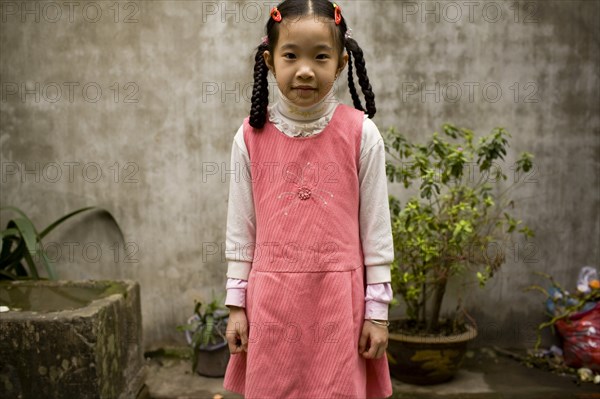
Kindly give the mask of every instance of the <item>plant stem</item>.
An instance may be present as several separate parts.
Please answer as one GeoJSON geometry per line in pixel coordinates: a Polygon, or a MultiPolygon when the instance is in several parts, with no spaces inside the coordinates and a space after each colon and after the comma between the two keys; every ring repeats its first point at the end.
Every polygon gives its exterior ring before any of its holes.
{"type": "Polygon", "coordinates": [[[439,326],[439,318],[441,307],[447,284],[447,277],[445,274],[441,279],[435,282],[435,288],[433,304],[433,310],[430,318],[427,324],[427,328],[428,332],[434,332],[439,326]]]}

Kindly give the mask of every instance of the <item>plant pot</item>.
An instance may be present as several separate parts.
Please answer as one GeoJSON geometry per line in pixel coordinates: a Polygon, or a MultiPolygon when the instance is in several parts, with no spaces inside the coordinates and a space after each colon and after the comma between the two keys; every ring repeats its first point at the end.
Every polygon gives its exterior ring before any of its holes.
{"type": "MultiPolygon", "coordinates": [[[[206,346],[201,345],[195,349],[198,353],[198,357],[195,371],[199,374],[208,377],[224,377],[225,373],[230,357],[229,347],[227,341],[222,341],[213,344],[209,344],[206,346]]],[[[219,319],[222,326],[227,326],[228,317],[223,317],[228,313],[216,311],[215,314],[219,319]]],[[[189,344],[192,345],[192,331],[185,331],[186,338],[189,344]]],[[[199,315],[194,315],[189,318],[187,323],[191,324],[196,321],[200,320],[199,315]]],[[[224,329],[221,333],[225,333],[224,329]]]]}
{"type": "Polygon", "coordinates": [[[433,336],[429,337],[409,335],[402,333],[389,332],[388,347],[387,351],[391,376],[401,381],[412,384],[425,385],[437,384],[451,380],[461,365],[467,349],[467,344],[477,336],[477,330],[468,324],[466,333],[449,336],[433,336]]]}
{"type": "Polygon", "coordinates": [[[205,349],[199,349],[198,360],[196,371],[200,375],[208,377],[224,377],[227,366],[230,356],[229,348],[227,342],[222,342],[220,343],[205,349]]]}

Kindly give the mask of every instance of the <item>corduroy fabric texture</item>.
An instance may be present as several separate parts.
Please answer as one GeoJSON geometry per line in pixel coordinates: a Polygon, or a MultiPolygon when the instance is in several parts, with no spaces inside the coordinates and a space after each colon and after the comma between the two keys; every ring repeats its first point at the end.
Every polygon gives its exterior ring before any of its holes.
{"type": "Polygon", "coordinates": [[[365,274],[359,228],[359,192],[358,169],[364,112],[339,103],[327,128],[318,134],[307,138],[286,136],[267,121],[263,129],[256,131],[244,120],[244,138],[250,159],[253,194],[256,214],[256,242],[246,297],[246,313],[249,325],[249,351],[231,356],[224,379],[224,388],[244,395],[246,399],[290,398],[295,399],[364,398],[384,398],[393,394],[386,355],[380,359],[365,359],[358,353],[358,344],[364,320],[365,274]]]}

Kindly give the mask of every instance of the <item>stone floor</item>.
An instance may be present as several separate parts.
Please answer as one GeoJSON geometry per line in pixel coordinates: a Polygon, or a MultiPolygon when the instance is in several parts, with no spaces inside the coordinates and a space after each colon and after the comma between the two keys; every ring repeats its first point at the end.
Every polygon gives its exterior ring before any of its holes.
{"type": "MultiPolygon", "coordinates": [[[[574,376],[563,376],[534,368],[528,368],[517,361],[485,348],[470,351],[461,370],[451,382],[434,386],[416,386],[403,383],[393,379],[393,399],[426,399],[430,398],[463,399],[600,399],[600,386],[589,383],[578,384],[574,376]]],[[[190,361],[163,357],[147,359],[148,370],[146,398],[159,399],[243,399],[243,396],[227,391],[222,387],[223,378],[207,378],[191,373],[190,361]]]]}

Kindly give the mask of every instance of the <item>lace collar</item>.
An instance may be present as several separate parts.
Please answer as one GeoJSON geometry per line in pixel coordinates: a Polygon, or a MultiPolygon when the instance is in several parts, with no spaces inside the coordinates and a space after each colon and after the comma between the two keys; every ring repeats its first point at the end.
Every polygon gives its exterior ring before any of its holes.
{"type": "Polygon", "coordinates": [[[277,86],[278,101],[272,105],[268,106],[268,116],[270,121],[281,131],[287,135],[293,137],[308,137],[322,132],[330,121],[336,108],[339,103],[338,99],[334,96],[334,85],[327,94],[318,104],[307,107],[299,107],[295,105],[281,93],[280,89],[277,86]]]}

